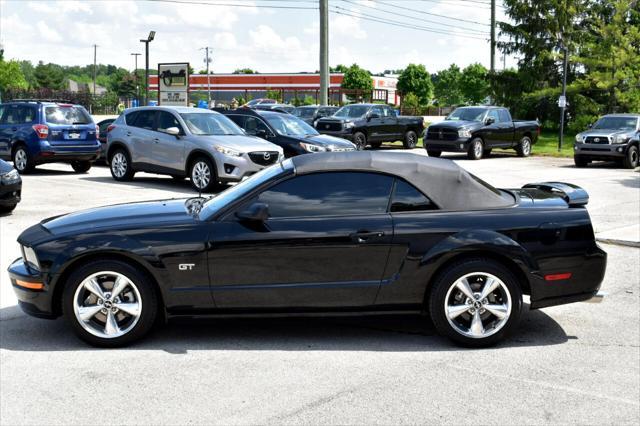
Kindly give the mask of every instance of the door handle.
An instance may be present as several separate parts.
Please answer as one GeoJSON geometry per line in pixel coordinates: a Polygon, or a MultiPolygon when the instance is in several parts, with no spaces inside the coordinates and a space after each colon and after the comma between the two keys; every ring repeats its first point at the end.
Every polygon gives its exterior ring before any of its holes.
{"type": "Polygon", "coordinates": [[[363,231],[359,231],[354,233],[350,234],[351,239],[359,243],[364,243],[374,238],[379,238],[383,236],[384,236],[384,232],[380,231],[374,232],[363,231]]]}
{"type": "Polygon", "coordinates": [[[12,131],[16,131],[19,129],[16,127],[12,127],[11,129],[12,131]]]}
{"type": "Polygon", "coordinates": [[[131,136],[131,132],[127,132],[126,134],[127,136],[131,136]]]}
{"type": "Polygon", "coordinates": [[[154,142],[157,143],[159,143],[160,139],[159,141],[159,138],[154,138],[154,142]]]}

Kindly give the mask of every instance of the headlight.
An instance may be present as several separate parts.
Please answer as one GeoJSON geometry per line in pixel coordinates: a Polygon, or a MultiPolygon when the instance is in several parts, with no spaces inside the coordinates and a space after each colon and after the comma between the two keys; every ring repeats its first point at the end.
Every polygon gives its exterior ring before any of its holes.
{"type": "Polygon", "coordinates": [[[351,122],[347,122],[345,123],[344,124],[344,128],[347,129],[355,127],[355,123],[351,122]]]}
{"type": "Polygon", "coordinates": [[[37,271],[40,271],[40,266],[36,255],[34,250],[30,247],[24,246],[20,247],[22,248],[23,258],[28,267],[37,271]]]}
{"type": "Polygon", "coordinates": [[[583,142],[583,138],[581,134],[577,134],[575,137],[575,141],[579,143],[582,143],[583,142]]]}
{"type": "Polygon", "coordinates": [[[461,138],[470,138],[472,135],[470,130],[466,129],[460,129],[462,130],[458,130],[458,136],[461,138]]]}
{"type": "Polygon", "coordinates": [[[628,141],[629,137],[626,135],[618,135],[613,138],[613,142],[611,143],[618,144],[625,143],[628,141]]]}
{"type": "Polygon", "coordinates": [[[20,179],[19,173],[15,169],[1,176],[1,182],[4,184],[12,184],[16,182],[20,179]]]}
{"type": "Polygon", "coordinates": [[[305,151],[310,152],[324,152],[328,150],[324,147],[312,144],[305,143],[301,142],[300,144],[305,151]]]}
{"type": "Polygon", "coordinates": [[[215,150],[223,154],[231,156],[235,156],[237,157],[242,156],[242,152],[237,151],[230,148],[225,147],[221,146],[214,146],[215,150]]]}

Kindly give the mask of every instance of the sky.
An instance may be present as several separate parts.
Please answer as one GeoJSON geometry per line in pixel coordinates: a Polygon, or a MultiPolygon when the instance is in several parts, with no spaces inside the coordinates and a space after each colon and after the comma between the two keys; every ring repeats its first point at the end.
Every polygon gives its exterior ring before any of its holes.
{"type": "MultiPolygon", "coordinates": [[[[93,63],[93,45],[97,44],[97,63],[112,64],[131,70],[134,66],[134,58],[130,53],[144,53],[144,45],[138,41],[145,38],[151,29],[156,31],[156,38],[150,45],[150,68],[156,68],[159,62],[189,62],[196,70],[205,69],[203,46],[212,47],[211,70],[216,73],[231,72],[238,68],[251,68],[263,73],[274,72],[313,72],[319,69],[319,13],[317,0],[108,0],[54,1],[0,0],[0,42],[4,46],[6,59],[30,60],[35,65],[39,60],[65,65],[85,65],[93,63]]],[[[411,63],[423,63],[432,74],[455,63],[461,68],[477,61],[489,68],[489,29],[490,15],[489,0],[329,0],[329,61],[331,66],[356,63],[374,73],[390,69],[400,69],[411,63]]],[[[497,20],[506,20],[501,6],[497,8],[497,20]]],[[[515,66],[515,58],[506,57],[506,67],[515,66]]],[[[502,69],[502,56],[497,52],[496,67],[502,69]]],[[[143,68],[144,56],[139,56],[138,67],[143,68]]]]}

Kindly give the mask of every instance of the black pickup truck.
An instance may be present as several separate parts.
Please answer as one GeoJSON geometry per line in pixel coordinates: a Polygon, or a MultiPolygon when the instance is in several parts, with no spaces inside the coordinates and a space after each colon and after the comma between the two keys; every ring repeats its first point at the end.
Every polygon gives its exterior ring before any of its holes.
{"type": "Polygon", "coordinates": [[[443,151],[450,152],[466,152],[469,159],[477,160],[490,154],[492,148],[514,148],[519,156],[524,157],[530,155],[532,145],[536,143],[540,132],[540,124],[536,121],[527,121],[513,120],[508,110],[502,107],[482,106],[456,108],[444,121],[432,124],[426,129],[423,144],[430,156],[439,157],[443,151]]]}
{"type": "Polygon", "coordinates": [[[340,108],[333,116],[321,118],[316,122],[316,130],[321,133],[344,138],[353,142],[360,151],[368,145],[374,148],[380,147],[383,142],[393,142],[403,140],[403,146],[407,149],[415,148],[419,137],[424,129],[424,121],[422,117],[415,117],[397,116],[395,112],[391,107],[381,104],[351,104],[340,108]]]}

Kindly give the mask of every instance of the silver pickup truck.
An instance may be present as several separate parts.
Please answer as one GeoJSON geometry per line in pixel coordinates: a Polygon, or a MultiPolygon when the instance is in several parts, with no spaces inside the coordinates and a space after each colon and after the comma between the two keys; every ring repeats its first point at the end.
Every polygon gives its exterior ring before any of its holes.
{"type": "Polygon", "coordinates": [[[574,162],[577,167],[584,167],[593,161],[618,161],[626,168],[636,168],[639,164],[640,115],[640,114],[610,114],[602,117],[588,130],[576,135],[574,147],[574,162]]]}

